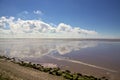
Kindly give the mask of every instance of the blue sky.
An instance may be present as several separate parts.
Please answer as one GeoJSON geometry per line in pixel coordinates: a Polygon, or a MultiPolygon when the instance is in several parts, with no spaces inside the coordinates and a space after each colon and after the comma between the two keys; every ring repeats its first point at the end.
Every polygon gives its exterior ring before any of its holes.
{"type": "Polygon", "coordinates": [[[63,23],[72,26],[73,28],[75,27],[79,27],[80,29],[96,31],[97,33],[101,35],[114,37],[119,38],[120,38],[120,0],[0,0],[0,17],[4,17],[2,16],[8,17],[12,16],[16,18],[20,18],[24,20],[37,20],[39,19],[43,21],[48,24],[51,24],[58,25],[61,23],[63,23]],[[35,11],[39,11],[40,13],[35,15],[34,12],[35,11]]]}

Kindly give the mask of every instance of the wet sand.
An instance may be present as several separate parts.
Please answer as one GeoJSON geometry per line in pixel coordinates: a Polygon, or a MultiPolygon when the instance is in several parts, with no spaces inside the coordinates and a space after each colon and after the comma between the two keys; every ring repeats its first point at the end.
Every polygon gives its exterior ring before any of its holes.
{"type": "Polygon", "coordinates": [[[111,80],[119,80],[120,74],[119,72],[115,70],[109,69],[108,68],[95,65],[86,63],[81,61],[77,61],[69,59],[61,58],[50,56],[44,56],[44,59],[38,59],[40,60],[36,59],[32,59],[32,61],[31,59],[27,61],[31,61],[34,63],[41,63],[39,64],[44,63],[49,63],[54,64],[60,67],[61,69],[66,70],[70,70],[72,72],[77,72],[81,73],[85,75],[92,75],[98,78],[100,78],[104,76],[108,79],[111,80]]]}

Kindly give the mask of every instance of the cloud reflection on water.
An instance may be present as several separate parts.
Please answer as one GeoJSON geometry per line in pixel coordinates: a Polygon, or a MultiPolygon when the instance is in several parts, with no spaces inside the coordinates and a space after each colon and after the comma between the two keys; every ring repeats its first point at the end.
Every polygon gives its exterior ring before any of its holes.
{"type": "Polygon", "coordinates": [[[83,48],[94,47],[97,45],[97,42],[93,41],[68,41],[64,40],[66,41],[62,40],[32,40],[34,41],[30,40],[32,41],[26,40],[27,41],[23,40],[17,41],[18,40],[8,41],[10,40],[6,41],[0,42],[0,54],[6,55],[11,57],[26,58],[38,58],[48,54],[52,52],[53,51],[57,51],[60,55],[64,55],[70,53],[72,51],[74,51],[79,50],[83,48]]]}

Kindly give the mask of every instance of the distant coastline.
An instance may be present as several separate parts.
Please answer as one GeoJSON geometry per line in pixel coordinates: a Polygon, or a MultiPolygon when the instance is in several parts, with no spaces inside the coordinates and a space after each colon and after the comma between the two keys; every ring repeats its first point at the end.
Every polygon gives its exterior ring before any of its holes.
{"type": "Polygon", "coordinates": [[[36,40],[34,39],[47,40],[71,40],[82,41],[86,40],[84,41],[120,41],[120,39],[118,38],[0,38],[0,40],[4,40],[9,39],[10,40],[14,39],[15,40],[19,39],[20,40],[24,39],[25,40],[29,39],[36,40]]]}

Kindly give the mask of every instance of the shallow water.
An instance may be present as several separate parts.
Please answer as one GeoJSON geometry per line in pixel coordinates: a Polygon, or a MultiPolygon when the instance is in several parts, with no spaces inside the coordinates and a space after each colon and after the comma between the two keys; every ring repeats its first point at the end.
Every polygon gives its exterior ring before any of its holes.
{"type": "Polygon", "coordinates": [[[105,76],[111,80],[119,80],[120,72],[120,50],[120,41],[116,41],[112,40],[113,41],[101,40],[61,40],[63,39],[59,40],[37,39],[0,39],[0,55],[5,55],[11,57],[13,57],[29,61],[36,63],[48,63],[55,64],[64,69],[69,69],[74,72],[80,72],[84,74],[93,75],[97,76],[98,77],[105,76]]]}

